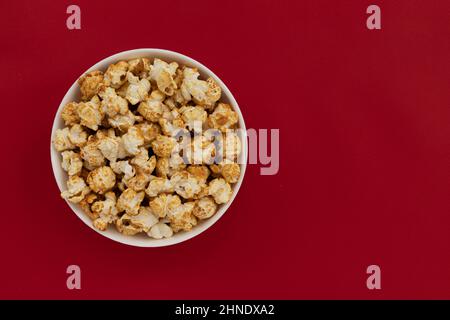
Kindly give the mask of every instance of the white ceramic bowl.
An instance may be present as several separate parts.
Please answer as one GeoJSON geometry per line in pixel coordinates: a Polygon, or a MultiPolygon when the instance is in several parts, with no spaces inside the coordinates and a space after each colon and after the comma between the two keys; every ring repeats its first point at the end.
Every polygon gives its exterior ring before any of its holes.
{"type": "MultiPolygon", "coordinates": [[[[135,58],[145,57],[152,58],[159,58],[170,62],[175,61],[180,64],[197,68],[203,80],[210,76],[219,84],[222,89],[222,96],[221,100],[230,104],[238,114],[240,131],[239,135],[242,143],[242,151],[239,161],[241,165],[241,175],[238,182],[233,185],[233,193],[229,202],[220,206],[216,214],[210,218],[202,221],[189,232],[179,232],[175,234],[170,238],[157,240],[150,238],[144,234],[133,236],[126,236],[117,231],[114,226],[110,226],[106,231],[99,231],[92,226],[92,222],[88,216],[84,213],[78,205],[66,201],[69,206],[76,215],[87,225],[92,229],[104,236],[115,241],[133,246],[146,247],[158,247],[172,245],[185,241],[198,235],[210,227],[222,217],[233,201],[240,188],[244,177],[247,161],[247,146],[246,129],[243,117],[238,105],[232,94],[226,86],[213,72],[203,65],[195,60],[184,55],[172,51],[157,49],[136,49],[134,50],[124,51],[105,58],[84,72],[86,73],[95,70],[100,70],[105,71],[108,66],[121,60],[129,60],[135,58]]],[[[64,127],[64,123],[61,117],[61,112],[64,105],[71,101],[80,101],[80,95],[79,87],[76,79],[62,100],[55,116],[50,140],[54,137],[55,130],[64,127]]],[[[58,186],[61,191],[66,190],[67,173],[61,167],[62,159],[60,153],[55,149],[50,141],[50,147],[52,167],[58,186]]],[[[56,193],[54,197],[60,197],[56,193]]]]}

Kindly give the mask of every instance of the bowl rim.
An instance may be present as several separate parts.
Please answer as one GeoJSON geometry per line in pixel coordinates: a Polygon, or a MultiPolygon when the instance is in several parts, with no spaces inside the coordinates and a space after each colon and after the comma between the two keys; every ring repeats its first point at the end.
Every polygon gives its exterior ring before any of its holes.
{"type": "Polygon", "coordinates": [[[78,204],[72,203],[64,199],[75,215],[93,230],[105,237],[119,243],[137,247],[161,247],[170,246],[184,242],[193,238],[204,232],[217,222],[225,213],[231,205],[240,189],[243,182],[246,170],[248,157],[247,136],[245,121],[239,106],[236,100],[231,92],[225,84],[216,74],[203,64],[192,58],[183,54],[171,50],[152,48],[138,48],[119,52],[104,58],[97,62],[81,74],[74,82],[66,92],[60,103],[53,120],[50,141],[50,155],[53,174],[59,189],[61,192],[66,189],[65,184],[67,175],[61,167],[61,154],[54,148],[52,143],[55,131],[65,125],[59,125],[62,121],[60,116],[63,107],[69,102],[79,89],[77,82],[80,77],[89,72],[96,70],[103,70],[112,63],[115,63],[121,60],[128,60],[141,57],[158,58],[165,60],[171,59],[185,65],[198,68],[201,76],[210,76],[219,84],[222,90],[222,97],[226,97],[228,103],[232,106],[234,111],[238,114],[241,143],[242,149],[240,157],[240,164],[241,174],[237,183],[234,184],[232,196],[228,202],[220,206],[215,215],[208,219],[202,221],[191,230],[187,232],[183,231],[169,238],[157,239],[153,239],[145,236],[145,240],[140,237],[123,235],[114,228],[110,226],[107,231],[100,231],[94,227],[91,220],[81,209],[78,204]]]}

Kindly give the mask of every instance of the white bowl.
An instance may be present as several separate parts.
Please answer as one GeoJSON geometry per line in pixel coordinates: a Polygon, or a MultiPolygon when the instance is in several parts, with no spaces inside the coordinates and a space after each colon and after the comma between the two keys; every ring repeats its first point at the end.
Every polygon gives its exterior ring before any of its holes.
{"type": "MultiPolygon", "coordinates": [[[[222,96],[221,100],[231,105],[237,113],[239,118],[239,134],[242,144],[242,151],[239,161],[241,168],[241,174],[238,182],[233,185],[233,193],[231,199],[227,203],[220,206],[216,214],[210,218],[202,221],[189,232],[179,232],[174,234],[171,238],[163,239],[154,239],[150,238],[144,234],[133,236],[126,236],[117,231],[114,226],[110,226],[106,231],[100,231],[93,227],[92,222],[88,216],[84,213],[78,205],[66,201],[69,206],[76,215],[87,225],[92,229],[104,236],[115,241],[133,246],[146,247],[158,247],[176,244],[192,238],[198,235],[210,227],[219,220],[229,207],[237,194],[242,183],[245,172],[247,161],[247,146],[246,129],[243,117],[239,107],[232,94],[226,86],[213,72],[203,65],[195,60],[179,53],[171,51],[159,49],[136,49],[118,53],[104,59],[94,65],[82,74],[95,70],[100,70],[105,71],[108,66],[121,60],[128,60],[141,57],[158,58],[168,61],[175,61],[180,64],[197,68],[202,78],[212,77],[220,86],[222,90],[222,96]]],[[[79,87],[76,79],[62,100],[55,116],[50,140],[54,137],[55,130],[64,127],[64,123],[61,117],[62,108],[70,101],[79,101],[80,97],[79,87]]],[[[62,169],[61,164],[62,159],[60,153],[55,149],[50,141],[50,145],[51,159],[53,171],[58,186],[61,191],[66,190],[67,173],[62,169]]],[[[56,193],[54,197],[60,197],[56,193]]]]}

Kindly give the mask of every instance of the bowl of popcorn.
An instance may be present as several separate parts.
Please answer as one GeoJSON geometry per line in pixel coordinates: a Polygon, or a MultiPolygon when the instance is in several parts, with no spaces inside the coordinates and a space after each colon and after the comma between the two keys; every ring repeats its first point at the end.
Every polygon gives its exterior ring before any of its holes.
{"type": "Polygon", "coordinates": [[[216,222],[226,211],[234,199],[243,181],[247,160],[247,144],[245,123],[236,100],[222,81],[209,69],[193,59],[175,52],[157,49],[136,49],[115,54],[97,63],[79,77],[65,95],[55,116],[51,136],[51,159],[53,171],[62,197],[80,219],[94,230],[111,239],[126,244],[144,247],[159,247],[183,242],[203,232],[216,222]]]}

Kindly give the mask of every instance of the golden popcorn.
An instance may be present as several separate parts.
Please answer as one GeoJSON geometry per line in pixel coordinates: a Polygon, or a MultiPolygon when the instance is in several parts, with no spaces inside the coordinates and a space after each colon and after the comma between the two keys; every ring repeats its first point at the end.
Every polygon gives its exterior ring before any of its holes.
{"type": "Polygon", "coordinates": [[[152,66],[150,72],[150,79],[156,82],[158,89],[163,92],[167,95],[171,96],[177,88],[174,78],[178,65],[177,63],[173,62],[169,64],[159,59],[155,58],[152,66]]]}
{"type": "Polygon", "coordinates": [[[160,222],[151,227],[150,231],[146,234],[150,237],[156,239],[169,238],[173,235],[173,231],[170,226],[166,225],[168,224],[162,223],[160,222]]]}
{"type": "Polygon", "coordinates": [[[197,217],[199,219],[205,219],[209,218],[215,214],[217,210],[217,205],[213,199],[214,198],[208,197],[203,197],[197,201],[193,210],[193,215],[197,217]]]}
{"type": "Polygon", "coordinates": [[[89,100],[97,94],[103,82],[103,72],[99,71],[93,71],[88,73],[81,77],[78,81],[78,83],[80,87],[81,96],[81,100],[85,101],[89,100]]]}
{"type": "Polygon", "coordinates": [[[116,182],[116,177],[113,171],[110,167],[106,166],[102,166],[93,170],[89,173],[87,178],[87,182],[91,190],[99,194],[103,194],[113,188],[116,182]]]}
{"type": "Polygon", "coordinates": [[[75,175],[71,176],[70,176],[67,182],[67,190],[61,193],[61,197],[71,202],[76,203],[80,202],[90,191],[89,187],[86,184],[82,177],[81,177],[75,175]]]}
{"type": "Polygon", "coordinates": [[[195,206],[195,202],[187,202],[182,204],[175,209],[169,212],[168,216],[170,223],[170,225],[174,232],[177,232],[182,230],[187,231],[191,230],[193,226],[197,225],[197,221],[196,217],[192,213],[195,206]]]}
{"type": "Polygon", "coordinates": [[[119,61],[119,62],[115,64],[111,64],[107,69],[104,75],[104,82],[106,86],[109,86],[116,89],[121,87],[126,81],[127,79],[126,77],[128,69],[128,63],[124,61],[119,61]]]}
{"type": "Polygon", "coordinates": [[[150,176],[150,181],[147,188],[146,187],[145,193],[150,197],[156,197],[158,194],[163,193],[169,193],[173,192],[173,187],[171,181],[166,178],[150,176]]]}
{"type": "Polygon", "coordinates": [[[80,122],[80,119],[78,115],[78,108],[79,104],[75,102],[70,102],[63,107],[61,114],[61,116],[67,126],[76,124],[80,122]]]}
{"type": "Polygon", "coordinates": [[[154,141],[152,141],[151,145],[154,152],[158,157],[168,157],[171,155],[172,151],[176,145],[176,139],[162,135],[158,135],[154,141]]]}
{"type": "Polygon", "coordinates": [[[175,192],[182,197],[186,199],[190,199],[192,198],[201,191],[201,182],[197,179],[191,174],[187,171],[180,171],[182,172],[177,172],[171,177],[170,182],[173,187],[175,192]]]}
{"type": "Polygon", "coordinates": [[[61,152],[62,151],[69,150],[77,148],[76,147],[71,141],[69,138],[70,133],[70,129],[67,127],[63,129],[57,129],[55,133],[55,136],[53,140],[53,145],[55,146],[56,150],[61,152]]]}
{"type": "Polygon", "coordinates": [[[62,168],[67,172],[69,176],[76,175],[77,175],[82,172],[81,171],[83,166],[83,163],[81,157],[78,153],[71,151],[65,151],[61,153],[62,157],[62,168]]]}
{"type": "Polygon", "coordinates": [[[162,194],[155,198],[149,203],[150,207],[155,214],[161,218],[164,218],[170,212],[174,210],[181,205],[181,200],[178,195],[162,194]]]}
{"type": "Polygon", "coordinates": [[[130,188],[128,188],[121,193],[117,202],[117,208],[119,212],[125,211],[127,214],[131,215],[135,215],[137,214],[140,207],[140,205],[145,196],[144,192],[137,192],[130,188]]]}
{"type": "Polygon", "coordinates": [[[88,102],[80,103],[77,109],[78,116],[80,119],[80,124],[92,130],[96,131],[100,125],[103,119],[103,115],[100,108],[100,102],[99,97],[95,96],[88,102]]]}
{"type": "Polygon", "coordinates": [[[122,137],[122,138],[126,152],[131,155],[136,155],[139,151],[139,147],[143,145],[144,143],[144,138],[139,128],[133,126],[128,129],[127,133],[125,133],[122,137]]]}
{"type": "Polygon", "coordinates": [[[238,116],[236,112],[232,110],[231,105],[223,103],[219,103],[212,113],[208,116],[208,123],[211,128],[219,129],[224,132],[228,129],[233,128],[237,124],[238,120],[238,116]]]}
{"type": "Polygon", "coordinates": [[[217,179],[212,180],[209,185],[209,195],[213,196],[214,200],[217,204],[222,204],[227,202],[230,200],[232,192],[230,184],[227,183],[224,179],[220,178],[215,178],[217,179]]]}
{"type": "Polygon", "coordinates": [[[139,79],[139,77],[134,76],[131,72],[127,72],[127,77],[129,85],[127,89],[125,98],[133,105],[137,104],[147,98],[148,93],[151,87],[150,82],[146,79],[139,79]]]}
{"type": "Polygon", "coordinates": [[[118,216],[118,212],[116,206],[116,196],[114,192],[107,192],[105,195],[105,200],[101,201],[94,202],[91,207],[92,212],[98,216],[93,222],[94,227],[102,231],[106,230],[107,226],[117,220],[118,216]]]}
{"type": "Polygon", "coordinates": [[[90,219],[97,230],[104,231],[112,224],[122,234],[131,236],[141,234],[154,239],[167,238],[178,232],[188,232],[203,220],[210,218],[219,210],[220,205],[230,201],[232,193],[232,184],[237,183],[241,175],[238,159],[242,148],[240,139],[234,130],[238,125],[238,116],[231,106],[220,101],[222,89],[213,78],[202,79],[197,69],[158,59],[138,58],[112,64],[104,71],[91,71],[78,79],[81,100],[67,103],[62,109],[61,117],[66,127],[56,130],[52,139],[53,147],[61,153],[61,166],[67,174],[67,189],[61,193],[61,197],[73,203],[77,203],[90,219]]]}

